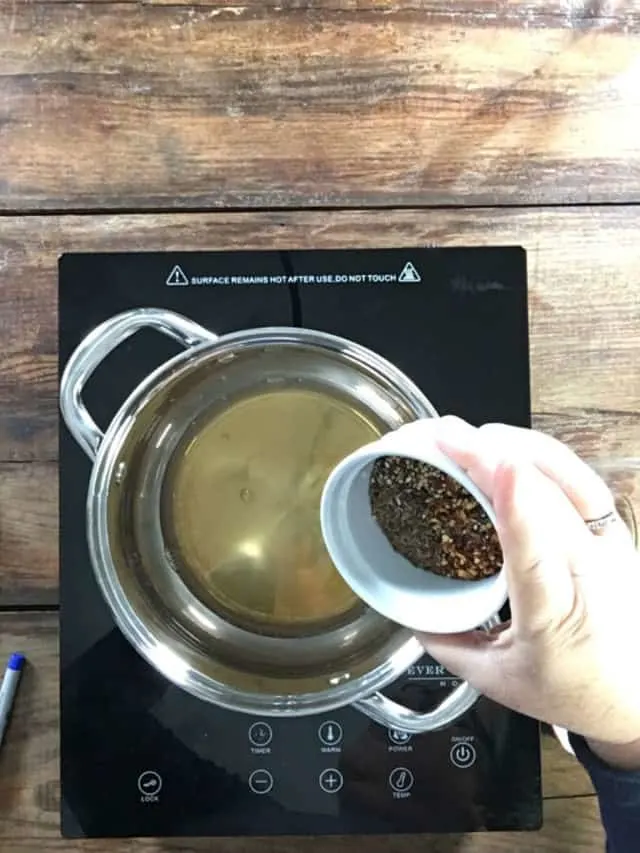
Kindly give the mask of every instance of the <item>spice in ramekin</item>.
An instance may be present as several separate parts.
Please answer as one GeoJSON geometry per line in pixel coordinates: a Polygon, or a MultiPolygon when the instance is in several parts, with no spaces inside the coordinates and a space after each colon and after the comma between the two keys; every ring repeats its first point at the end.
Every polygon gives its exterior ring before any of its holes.
{"type": "Polygon", "coordinates": [[[479,580],[494,575],[500,570],[503,560],[501,548],[496,531],[483,508],[465,488],[450,476],[426,463],[398,456],[381,457],[374,463],[369,484],[369,496],[373,516],[393,548],[415,566],[448,577],[467,580],[479,580]]]}

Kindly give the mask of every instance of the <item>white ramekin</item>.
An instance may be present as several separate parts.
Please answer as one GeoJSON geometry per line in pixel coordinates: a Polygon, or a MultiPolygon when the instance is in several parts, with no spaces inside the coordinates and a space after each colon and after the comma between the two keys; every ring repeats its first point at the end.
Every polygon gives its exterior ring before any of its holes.
{"type": "Polygon", "coordinates": [[[428,463],[457,480],[482,506],[491,522],[495,524],[495,515],[491,503],[464,471],[437,447],[435,439],[438,419],[428,419],[410,423],[359,449],[347,457],[333,470],[324,488],[321,505],[321,522],[324,541],[335,566],[345,581],[366,604],[389,619],[418,632],[459,633],[484,624],[502,608],[508,596],[504,567],[494,576],[477,581],[450,579],[415,567],[393,549],[372,515],[368,493],[371,470],[376,459],[386,456],[401,456],[428,463]]]}

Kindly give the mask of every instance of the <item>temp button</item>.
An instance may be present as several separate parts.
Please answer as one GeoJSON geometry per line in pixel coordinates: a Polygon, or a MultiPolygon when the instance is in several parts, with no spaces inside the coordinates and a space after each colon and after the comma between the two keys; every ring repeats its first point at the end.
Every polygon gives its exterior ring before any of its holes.
{"type": "Polygon", "coordinates": [[[253,771],[249,777],[248,783],[251,791],[258,795],[267,794],[272,790],[274,782],[273,776],[268,770],[262,769],[258,769],[253,771]]]}
{"type": "Polygon", "coordinates": [[[404,794],[410,791],[414,783],[414,777],[411,771],[404,767],[397,767],[390,773],[388,781],[391,788],[396,794],[404,794]]]}

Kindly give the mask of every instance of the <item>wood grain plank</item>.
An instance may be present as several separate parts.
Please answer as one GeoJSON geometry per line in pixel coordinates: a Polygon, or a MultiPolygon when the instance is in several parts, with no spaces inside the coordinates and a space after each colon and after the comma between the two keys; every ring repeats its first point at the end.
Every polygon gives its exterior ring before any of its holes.
{"type": "Polygon", "coordinates": [[[640,207],[561,209],[312,212],[289,212],[89,216],[8,217],[0,221],[0,387],[0,460],[56,459],[57,453],[57,340],[56,280],[58,254],[68,251],[102,251],[307,248],[492,245],[523,245],[528,250],[533,404],[536,413],[564,414],[567,429],[577,416],[583,432],[588,427],[594,437],[587,452],[594,453],[605,429],[620,429],[622,447],[611,446],[607,452],[639,453],[638,414],[640,410],[640,299],[636,280],[640,266],[640,207]]]}
{"type": "MultiPolygon", "coordinates": [[[[524,850],[528,853],[604,853],[605,841],[595,797],[547,801],[544,811],[544,828],[539,832],[526,834],[500,833],[441,836],[423,835],[380,837],[367,837],[366,843],[369,853],[412,853],[417,849],[429,853],[512,853],[516,850],[524,850]]],[[[74,841],[72,849],[81,853],[209,853],[214,849],[219,853],[354,853],[362,848],[362,838],[356,836],[327,838],[311,837],[300,838],[214,839],[118,839],[74,841]]],[[[45,832],[30,825],[18,827],[18,834],[7,839],[1,853],[65,853],[71,849],[68,841],[55,836],[55,823],[51,823],[45,832]]]]}
{"type": "Polygon", "coordinates": [[[543,796],[545,800],[565,799],[569,797],[582,797],[592,795],[595,791],[587,773],[571,754],[567,753],[561,746],[550,730],[543,734],[541,742],[542,752],[542,764],[543,796]]]}
{"type": "MultiPolygon", "coordinates": [[[[0,459],[9,461],[33,458],[46,459],[56,454],[57,440],[57,356],[51,353],[40,354],[32,351],[12,353],[6,350],[0,353],[0,449],[0,459]]],[[[17,316],[12,309],[11,317],[17,316]]]]}
{"type": "Polygon", "coordinates": [[[637,4],[579,4],[547,17],[529,4],[496,5],[493,12],[451,14],[451,7],[433,11],[401,5],[326,9],[254,4],[213,8],[134,4],[13,3],[0,2],[0,30],[10,33],[0,57],[0,120],[3,166],[0,193],[1,210],[253,207],[586,203],[640,200],[640,90],[637,84],[640,30],[637,4]]]}
{"type": "MultiPolygon", "coordinates": [[[[2,632],[0,636],[0,658],[20,647],[28,657],[29,665],[24,674],[0,764],[0,851],[25,853],[68,850],[70,845],[58,838],[59,783],[58,778],[58,692],[57,620],[54,614],[2,614],[2,632]]],[[[550,798],[545,807],[545,827],[542,832],[523,836],[509,833],[503,834],[446,837],[376,838],[366,842],[373,853],[409,853],[419,841],[421,848],[434,853],[499,853],[525,848],[532,853],[593,853],[602,847],[602,836],[594,796],[585,796],[591,789],[585,773],[550,737],[544,740],[545,797],[550,798]]],[[[238,839],[215,841],[215,848],[223,853],[257,853],[261,851],[324,853],[330,849],[355,850],[360,842],[356,839],[238,839]]],[[[96,853],[128,853],[133,850],[151,853],[166,851],[189,853],[211,849],[212,841],[170,840],[73,842],[74,849],[96,853]]]]}
{"type": "MultiPolygon", "coordinates": [[[[238,7],[276,8],[284,10],[309,10],[355,11],[382,10],[388,12],[407,10],[418,10],[453,18],[460,15],[489,17],[493,20],[514,19],[535,23],[548,17],[557,17],[571,26],[597,26],[616,19],[633,21],[640,10],[639,0],[574,0],[568,3],[563,0],[459,0],[455,2],[443,3],[436,0],[249,0],[237,5],[226,0],[145,0],[145,6],[187,6],[194,8],[222,9],[236,15],[238,7]]],[[[76,0],[24,0],[38,5],[55,3],[68,4],[76,0]]],[[[85,5],[113,3],[115,0],[85,0],[85,5]]],[[[140,0],[119,0],[120,4],[135,4],[140,0]]]]}
{"type": "MultiPolygon", "coordinates": [[[[58,486],[57,467],[55,463],[32,464],[0,464],[0,607],[57,604],[58,550],[58,486]]],[[[4,621],[0,615],[0,626],[4,621]]]]}
{"type": "Polygon", "coordinates": [[[58,254],[67,251],[127,251],[146,250],[312,248],[420,246],[433,244],[443,246],[520,244],[527,247],[529,268],[533,403],[535,412],[579,416],[584,428],[591,419],[599,442],[604,427],[620,423],[627,453],[636,453],[640,444],[633,424],[640,409],[640,304],[636,276],[640,263],[640,208],[588,208],[561,209],[313,212],[184,214],[74,217],[9,217],[0,221],[0,370],[0,460],[55,459],[57,454],[56,280],[58,254]]]}

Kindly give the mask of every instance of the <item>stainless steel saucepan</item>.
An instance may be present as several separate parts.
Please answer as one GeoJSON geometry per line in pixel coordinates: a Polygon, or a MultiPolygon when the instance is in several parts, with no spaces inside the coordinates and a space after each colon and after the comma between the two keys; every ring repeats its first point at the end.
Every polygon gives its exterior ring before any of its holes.
{"type": "Polygon", "coordinates": [[[202,700],[253,715],[292,716],[315,714],[351,704],[381,724],[415,733],[444,727],[472,707],[478,694],[464,682],[430,713],[416,713],[379,693],[422,657],[422,646],[411,633],[370,610],[342,584],[319,543],[319,523],[313,502],[322,488],[322,465],[335,464],[351,447],[415,419],[436,416],[435,408],[404,374],[380,356],[348,340],[300,328],[256,328],[219,336],[176,313],[147,307],[114,316],[88,334],[69,359],[61,381],[61,410],[68,429],[93,462],[87,500],[87,539],[95,577],[120,629],[142,656],[171,681],[202,700]],[[94,371],[113,349],[143,327],[153,329],[178,341],[186,350],[162,365],[133,390],[103,434],[83,403],[83,387],[94,371]],[[279,419],[253,404],[279,391],[291,392],[293,417],[279,419]],[[312,497],[299,505],[289,499],[294,486],[312,497]],[[333,399],[335,412],[326,413],[317,400],[333,399]],[[256,536],[247,539],[245,520],[255,523],[256,536]],[[345,426],[331,432],[329,421],[335,416],[345,426]],[[290,461],[299,458],[300,466],[293,471],[290,461]]]}

